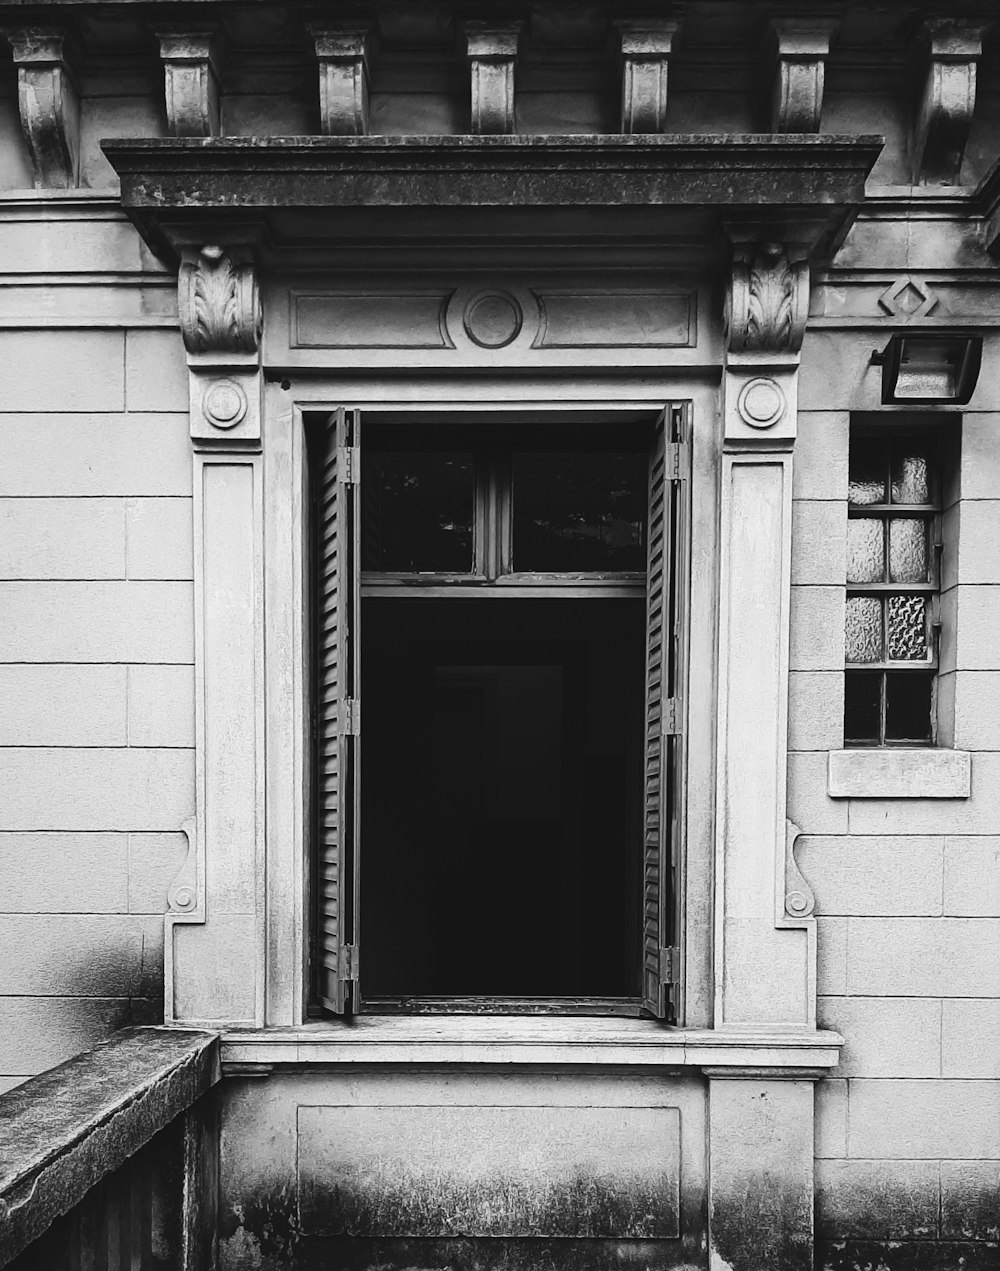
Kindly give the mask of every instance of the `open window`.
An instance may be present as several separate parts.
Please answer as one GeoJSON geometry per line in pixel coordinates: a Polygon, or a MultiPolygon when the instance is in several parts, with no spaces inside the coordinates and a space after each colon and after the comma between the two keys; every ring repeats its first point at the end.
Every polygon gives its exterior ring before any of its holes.
{"type": "Polygon", "coordinates": [[[329,1012],[497,1011],[675,1015],[678,960],[677,872],[681,846],[682,664],[688,410],[680,404],[643,421],[456,421],[340,412],[316,422],[311,434],[316,562],[314,972],[317,1001],[329,1012]]]}

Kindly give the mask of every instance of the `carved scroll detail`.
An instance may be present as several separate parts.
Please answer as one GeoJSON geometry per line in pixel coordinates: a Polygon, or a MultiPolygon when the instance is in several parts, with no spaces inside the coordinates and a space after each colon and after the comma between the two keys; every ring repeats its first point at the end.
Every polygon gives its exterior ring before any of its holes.
{"type": "Polygon", "coordinates": [[[913,180],[925,183],[950,183],[957,182],[971,126],[976,97],[978,59],[982,53],[983,25],[957,19],[938,18],[927,21],[926,28],[930,47],[926,81],[915,131],[913,154],[913,180]]]}
{"type": "Polygon", "coordinates": [[[35,187],[63,189],[77,186],[79,179],[79,104],[77,92],[65,52],[66,36],[61,30],[47,27],[28,27],[7,31],[18,70],[18,97],[20,120],[34,168],[35,187]]]}
{"type": "Polygon", "coordinates": [[[784,874],[784,911],[787,916],[794,919],[807,919],[812,917],[815,909],[815,898],[811,888],[799,869],[794,854],[796,842],[801,834],[799,826],[786,819],[786,832],[784,874]]]}
{"type": "Polygon", "coordinates": [[[184,822],[181,828],[187,839],[187,852],[184,862],[167,889],[167,917],[175,921],[204,922],[204,897],[202,891],[204,871],[199,860],[197,826],[195,817],[184,822]]]}
{"type": "Polygon", "coordinates": [[[180,323],[185,346],[189,353],[253,353],[257,349],[262,323],[260,303],[253,264],[234,251],[227,251],[217,246],[207,246],[183,260],[179,273],[178,288],[180,323]]]}
{"type": "Polygon", "coordinates": [[[808,298],[808,264],[804,261],[791,262],[781,244],[768,243],[738,251],[734,264],[726,314],[727,342],[729,352],[795,353],[800,349],[806,325],[808,298]]]}

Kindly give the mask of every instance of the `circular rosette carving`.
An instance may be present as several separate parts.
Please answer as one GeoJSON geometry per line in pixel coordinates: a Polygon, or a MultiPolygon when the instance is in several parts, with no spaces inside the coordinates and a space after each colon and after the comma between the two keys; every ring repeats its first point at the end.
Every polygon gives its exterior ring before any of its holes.
{"type": "Polygon", "coordinates": [[[236,426],[245,418],[248,408],[248,399],[242,387],[232,379],[220,379],[212,382],[206,389],[203,396],[202,407],[205,418],[214,427],[226,431],[236,426]]]}
{"type": "Polygon", "coordinates": [[[786,410],[786,399],[781,387],[772,379],[765,377],[757,377],[747,382],[740,391],[737,401],[737,410],[742,420],[751,427],[764,430],[771,427],[781,419],[786,410]]]}
{"type": "Polygon", "coordinates": [[[473,296],[466,306],[463,315],[463,325],[466,333],[473,342],[483,348],[495,349],[504,348],[516,339],[523,325],[523,314],[520,304],[512,295],[503,291],[487,291],[473,296]]]}

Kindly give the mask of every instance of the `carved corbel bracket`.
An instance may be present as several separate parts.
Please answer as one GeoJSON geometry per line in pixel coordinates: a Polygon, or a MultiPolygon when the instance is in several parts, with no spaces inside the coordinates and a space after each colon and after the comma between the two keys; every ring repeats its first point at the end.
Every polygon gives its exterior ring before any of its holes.
{"type": "Polygon", "coordinates": [[[809,884],[802,874],[795,858],[795,847],[801,831],[798,825],[786,819],[786,832],[781,893],[777,925],[781,927],[807,927],[815,912],[815,897],[809,884]]]}
{"type": "Polygon", "coordinates": [[[948,184],[957,182],[971,126],[976,97],[977,65],[981,53],[985,24],[960,19],[943,17],[930,19],[924,24],[929,55],[922,97],[915,125],[913,149],[913,183],[935,183],[948,184]]]}
{"type": "Polygon", "coordinates": [[[801,347],[808,311],[809,270],[805,259],[791,259],[785,246],[775,243],[739,245],[735,250],[726,313],[727,350],[731,353],[755,353],[775,355],[795,355],[801,347]]]}
{"type": "Polygon", "coordinates": [[[160,55],[164,70],[165,105],[169,132],[172,136],[183,137],[218,136],[220,130],[219,107],[219,74],[216,29],[212,27],[171,27],[157,26],[153,30],[159,41],[160,55]]]}
{"type": "Polygon", "coordinates": [[[369,60],[373,52],[374,37],[370,23],[360,22],[354,24],[310,23],[307,28],[314,41],[319,73],[320,130],[325,135],[364,135],[368,133],[369,113],[369,60]]]}
{"type": "Polygon", "coordinates": [[[824,89],[825,63],[837,24],[836,20],[828,17],[772,17],[771,26],[777,41],[777,58],[772,93],[772,131],[778,133],[814,133],[819,131],[824,89]]]}
{"type": "Polygon", "coordinates": [[[36,188],[74,188],[79,182],[79,99],[67,51],[66,33],[57,28],[32,26],[7,30],[7,36],[13,50],[13,59],[18,71],[18,100],[21,125],[33,164],[36,188]]]}
{"type": "Polygon", "coordinates": [[[190,376],[190,419],[192,439],[204,447],[260,446],[260,383],[258,350],[262,326],[262,315],[255,269],[248,249],[207,246],[200,249],[183,249],[178,281],[178,299],[181,330],[188,357],[190,376]]]}
{"type": "Polygon", "coordinates": [[[806,259],[794,259],[784,245],[767,242],[736,245],[725,315],[727,354],[724,399],[724,437],[739,447],[763,443],[768,447],[793,443],[796,432],[798,354],[802,344],[808,312],[809,271],[806,259]]]}
{"type": "Polygon", "coordinates": [[[470,67],[471,91],[471,131],[474,135],[515,133],[515,70],[519,38],[522,24],[518,22],[492,23],[469,21],[462,28],[466,43],[466,56],[470,67]]]}
{"type": "Polygon", "coordinates": [[[622,76],[621,131],[625,133],[661,133],[665,126],[668,97],[668,70],[673,41],[680,26],[679,20],[653,19],[623,19],[615,22],[620,35],[622,76]]]}

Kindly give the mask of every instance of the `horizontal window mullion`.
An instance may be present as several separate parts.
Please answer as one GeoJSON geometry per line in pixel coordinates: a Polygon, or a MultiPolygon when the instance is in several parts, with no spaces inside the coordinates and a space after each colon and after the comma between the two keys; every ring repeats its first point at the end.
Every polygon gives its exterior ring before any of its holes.
{"type": "Polygon", "coordinates": [[[845,662],[845,671],[850,672],[902,672],[916,674],[929,674],[937,670],[937,659],[931,660],[860,662],[845,662]]]}
{"type": "Polygon", "coordinates": [[[846,585],[848,596],[857,595],[932,595],[938,592],[937,584],[933,582],[918,582],[906,583],[884,582],[856,583],[851,582],[846,585]]]}
{"type": "Polygon", "coordinates": [[[939,505],[935,504],[852,504],[848,503],[848,516],[852,518],[870,517],[871,519],[894,516],[911,518],[920,517],[930,519],[940,511],[939,505]]]}

